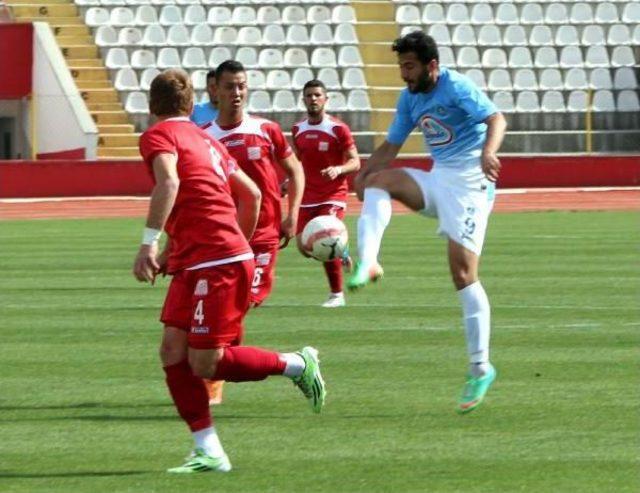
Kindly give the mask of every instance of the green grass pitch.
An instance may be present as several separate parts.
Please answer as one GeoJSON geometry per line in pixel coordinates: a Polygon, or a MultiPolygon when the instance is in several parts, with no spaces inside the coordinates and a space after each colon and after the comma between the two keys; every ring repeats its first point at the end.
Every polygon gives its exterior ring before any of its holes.
{"type": "Polygon", "coordinates": [[[179,464],[190,449],[191,438],[171,405],[156,354],[161,329],[156,320],[167,282],[153,288],[136,283],[130,274],[143,220],[77,220],[0,222],[0,492],[12,492],[410,492],[639,492],[639,318],[638,222],[633,212],[494,214],[483,256],[482,278],[493,306],[492,358],[500,374],[485,402],[475,413],[461,417],[453,412],[467,366],[460,310],[445,264],[444,242],[434,236],[435,222],[411,215],[393,218],[383,245],[384,281],[348,298],[348,308],[330,311],[319,307],[328,292],[320,265],[287,248],[280,258],[276,291],[267,305],[248,316],[246,343],[290,351],[311,343],[319,348],[328,387],[328,403],[322,416],[313,415],[297,390],[282,377],[259,383],[226,385],[224,405],[214,410],[219,431],[235,469],[230,474],[171,477],[163,470],[179,464]]]}

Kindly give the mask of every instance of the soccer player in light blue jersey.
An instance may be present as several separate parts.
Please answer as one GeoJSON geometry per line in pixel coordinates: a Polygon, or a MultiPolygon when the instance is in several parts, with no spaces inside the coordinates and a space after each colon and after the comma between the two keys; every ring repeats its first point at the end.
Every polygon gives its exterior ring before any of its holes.
{"type": "Polygon", "coordinates": [[[463,75],[440,66],[438,49],[434,39],[419,30],[396,40],[392,48],[397,54],[401,77],[408,86],[400,94],[395,117],[388,131],[386,141],[376,149],[356,179],[356,190],[364,205],[358,223],[358,245],[359,261],[348,283],[350,290],[360,289],[384,274],[377,260],[383,233],[391,218],[391,199],[396,199],[416,212],[439,219],[438,232],[447,239],[450,271],[462,305],[469,361],[469,371],[457,412],[470,412],[480,404],[497,373],[489,361],[490,317],[490,304],[478,276],[479,261],[489,215],[493,204],[495,185],[500,169],[500,162],[496,155],[505,134],[506,121],[488,97],[463,75]],[[431,172],[410,168],[389,168],[410,133],[417,126],[421,131],[434,162],[431,172]]]}
{"type": "Polygon", "coordinates": [[[207,73],[206,80],[206,89],[209,97],[209,101],[205,101],[195,104],[191,115],[190,116],[190,120],[200,127],[216,119],[218,115],[217,103],[215,93],[215,70],[211,70],[207,73]]]}

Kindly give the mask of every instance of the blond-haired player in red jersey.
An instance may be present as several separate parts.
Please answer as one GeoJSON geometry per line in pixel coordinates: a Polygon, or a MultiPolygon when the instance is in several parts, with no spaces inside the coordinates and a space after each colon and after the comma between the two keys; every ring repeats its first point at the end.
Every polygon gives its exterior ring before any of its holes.
{"type": "Polygon", "coordinates": [[[243,319],[249,305],[249,296],[254,267],[253,254],[246,239],[253,234],[258,218],[261,194],[257,186],[241,171],[222,145],[188,120],[193,107],[193,89],[188,74],[180,70],[168,70],[154,78],[150,90],[150,112],[159,120],[140,137],[140,152],[155,181],[151,197],[142,244],[134,261],[133,272],[138,281],[153,283],[159,271],[173,275],[161,316],[164,328],[160,354],[168,388],[179,414],[189,427],[195,443],[193,453],[182,466],[167,470],[172,473],[191,473],[211,471],[228,472],[231,467],[212,422],[204,378],[241,382],[262,380],[272,375],[283,375],[291,378],[309,400],[314,411],[321,412],[325,393],[316,350],[307,346],[297,353],[280,353],[240,345],[243,333],[243,319]],[[167,245],[162,253],[158,253],[158,240],[164,227],[168,236],[167,245]]]}
{"type": "MultiPolygon", "coordinates": [[[[350,129],[345,123],[327,114],[324,109],[328,99],[325,85],[319,80],[314,79],[307,82],[303,89],[303,100],[307,110],[307,118],[293,126],[292,133],[295,151],[302,163],[306,182],[300,212],[297,231],[298,247],[302,254],[308,257],[301,244],[300,235],[306,224],[312,219],[321,215],[333,215],[342,220],[345,212],[348,189],[347,175],[360,170],[360,161],[350,129]]],[[[330,286],[330,295],[321,306],[331,308],[344,306],[342,263],[351,263],[347,252],[344,259],[334,259],[323,264],[330,286]]]]}

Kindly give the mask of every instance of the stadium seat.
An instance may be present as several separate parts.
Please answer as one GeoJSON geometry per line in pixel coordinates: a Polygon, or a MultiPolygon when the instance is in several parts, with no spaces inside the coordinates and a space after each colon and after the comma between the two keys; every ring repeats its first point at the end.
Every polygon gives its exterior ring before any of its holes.
{"type": "Polygon", "coordinates": [[[339,77],[337,69],[328,67],[326,67],[319,70],[317,78],[323,82],[328,90],[339,90],[342,88],[339,77]]]}
{"type": "Polygon", "coordinates": [[[204,23],[193,26],[191,33],[190,41],[192,45],[199,46],[207,46],[212,42],[214,34],[213,30],[208,24],[204,23]]]}
{"type": "Polygon", "coordinates": [[[116,90],[121,91],[136,91],[140,89],[140,86],[135,70],[129,67],[118,70],[116,74],[114,82],[114,86],[116,90]]]}
{"type": "Polygon", "coordinates": [[[562,3],[552,3],[547,6],[545,14],[545,24],[556,24],[560,25],[569,23],[569,19],[567,10],[566,6],[562,3]]]}
{"type": "Polygon", "coordinates": [[[178,6],[174,5],[165,5],[160,12],[159,21],[161,25],[166,26],[181,24],[183,24],[182,11],[178,6]]]}
{"type": "Polygon", "coordinates": [[[279,24],[281,21],[281,14],[280,10],[276,7],[272,5],[264,5],[259,8],[257,12],[256,19],[256,23],[263,25],[268,25],[279,24]]]}
{"type": "Polygon", "coordinates": [[[295,90],[299,90],[303,88],[306,83],[310,80],[314,79],[314,75],[312,69],[305,67],[300,68],[296,68],[293,73],[292,78],[292,88],[295,90]]]}
{"type": "MultiPolygon", "coordinates": [[[[452,41],[450,35],[449,30],[447,26],[443,24],[434,24],[429,29],[429,35],[433,37],[439,47],[444,46],[448,46],[452,44],[452,41]]],[[[417,29],[420,30],[420,28],[417,29]]]]}
{"type": "Polygon", "coordinates": [[[367,88],[367,85],[365,75],[362,69],[353,67],[349,67],[344,70],[342,81],[342,87],[345,89],[363,89],[367,88]]]}
{"type": "Polygon", "coordinates": [[[215,6],[210,8],[208,12],[207,19],[208,24],[214,26],[218,26],[227,25],[231,23],[232,16],[231,9],[227,7],[221,6],[215,6]]]}
{"type": "Polygon", "coordinates": [[[293,93],[289,90],[279,90],[275,92],[272,104],[272,110],[278,112],[292,112],[298,110],[297,106],[297,102],[295,97],[293,93]]]}
{"type": "Polygon", "coordinates": [[[481,67],[480,58],[477,48],[468,46],[465,46],[458,50],[457,65],[462,68],[466,68],[481,67]]]}
{"type": "Polygon", "coordinates": [[[622,16],[622,22],[629,24],[635,24],[640,23],[640,3],[636,2],[630,1],[625,6],[622,16]]]}
{"type": "Polygon", "coordinates": [[[222,46],[215,46],[211,51],[209,55],[208,63],[209,67],[214,68],[223,62],[227,60],[232,59],[232,54],[229,48],[222,46]]]}
{"type": "Polygon", "coordinates": [[[583,30],[581,40],[581,44],[586,46],[599,45],[605,45],[606,43],[605,35],[602,26],[598,25],[586,25],[583,30]]]}
{"type": "Polygon", "coordinates": [[[640,24],[636,25],[633,31],[632,38],[632,44],[636,45],[640,45],[640,24]]]}
{"type": "Polygon", "coordinates": [[[254,47],[240,47],[237,51],[235,55],[235,60],[243,64],[245,68],[255,68],[259,67],[258,60],[258,53],[254,47]]]}
{"type": "Polygon", "coordinates": [[[355,11],[353,7],[349,5],[338,5],[332,8],[331,22],[336,24],[345,23],[356,23],[356,16],[355,11]]]}
{"type": "Polygon", "coordinates": [[[159,22],[156,9],[149,5],[140,5],[136,10],[135,16],[134,23],[139,26],[144,26],[155,25],[159,22]]]}
{"type": "Polygon", "coordinates": [[[126,5],[124,0],[100,0],[100,4],[107,7],[124,6],[126,5]]]}
{"type": "Polygon", "coordinates": [[[580,2],[580,3],[574,3],[571,9],[570,22],[573,24],[590,24],[594,22],[593,13],[591,6],[587,3],[580,2]]]}
{"type": "Polygon", "coordinates": [[[537,3],[527,3],[523,6],[520,20],[521,24],[525,25],[538,24],[542,24],[544,19],[543,11],[541,5],[537,3]]]}
{"type": "Polygon", "coordinates": [[[221,27],[217,27],[214,32],[213,41],[213,45],[234,45],[237,43],[238,33],[236,29],[232,27],[225,26],[221,27]]]}
{"type": "Polygon", "coordinates": [[[284,56],[284,66],[290,68],[305,67],[309,66],[309,62],[308,55],[306,51],[300,48],[290,48],[285,51],[284,56]]]}
{"type": "Polygon", "coordinates": [[[482,66],[488,68],[505,68],[508,66],[506,53],[503,49],[499,48],[490,48],[485,50],[482,56],[482,66]]]}
{"type": "Polygon", "coordinates": [[[256,12],[253,7],[241,5],[234,8],[231,18],[231,24],[240,26],[244,26],[256,24],[257,17],[256,12]]]}
{"type": "Polygon", "coordinates": [[[208,66],[205,54],[202,48],[190,46],[184,52],[182,58],[182,64],[183,68],[190,69],[205,68],[208,66]]]}
{"type": "Polygon", "coordinates": [[[627,45],[632,43],[632,38],[631,33],[628,26],[623,24],[615,24],[611,26],[610,25],[607,37],[607,44],[616,46],[619,45],[627,45]]]}
{"type": "MultiPolygon", "coordinates": [[[[444,47],[439,48],[440,62],[441,65],[450,68],[456,68],[457,65],[454,53],[452,48],[447,46],[442,46],[444,47]]],[[[468,46],[464,48],[469,48],[468,46]]]]}
{"type": "Polygon", "coordinates": [[[365,90],[360,89],[356,89],[349,92],[346,105],[349,111],[371,111],[371,105],[368,94],[365,90]]]}
{"type": "Polygon", "coordinates": [[[310,40],[308,31],[306,26],[297,24],[292,25],[288,26],[286,34],[286,44],[291,45],[306,45],[310,44],[310,40]]]}
{"type": "MultiPolygon", "coordinates": [[[[424,6],[422,13],[421,18],[421,23],[430,26],[436,24],[445,24],[446,22],[445,12],[442,4],[436,3],[429,3],[424,6]]],[[[420,21],[416,21],[418,24],[420,21]]]]}
{"type": "Polygon", "coordinates": [[[86,11],[85,16],[85,23],[90,27],[98,27],[104,25],[109,25],[110,21],[110,15],[108,10],[104,8],[98,7],[91,7],[86,11]]]}
{"type": "Polygon", "coordinates": [[[529,44],[532,46],[552,46],[554,45],[552,32],[549,26],[545,25],[537,25],[532,27],[529,37],[529,44]]]}
{"type": "Polygon", "coordinates": [[[516,8],[514,4],[510,3],[501,3],[498,7],[495,16],[495,24],[501,25],[518,24],[519,20],[518,13],[516,8]]]}
{"type": "Polygon", "coordinates": [[[518,46],[511,49],[508,62],[508,66],[511,68],[528,68],[533,66],[533,62],[529,48],[525,47],[518,46]]]}
{"type": "Polygon", "coordinates": [[[307,20],[308,24],[325,24],[331,22],[331,10],[327,6],[321,5],[314,5],[309,7],[307,11],[307,20]]]}
{"type": "Polygon", "coordinates": [[[602,46],[590,46],[587,50],[585,58],[585,66],[590,67],[606,67],[610,65],[608,53],[606,47],[602,46]]]}
{"type": "Polygon", "coordinates": [[[97,27],[95,34],[95,42],[99,47],[103,47],[116,46],[118,43],[118,34],[115,28],[111,26],[107,25],[102,25],[97,27]]]}
{"type": "Polygon", "coordinates": [[[257,90],[250,93],[249,98],[248,104],[248,108],[250,112],[261,113],[269,113],[272,109],[270,96],[268,92],[261,90],[257,90]]]}
{"type": "Polygon", "coordinates": [[[139,69],[156,68],[156,63],[155,54],[153,51],[145,49],[140,49],[132,52],[130,60],[131,67],[135,69],[139,69]]]}
{"type": "Polygon", "coordinates": [[[634,54],[632,48],[629,46],[616,46],[613,50],[611,58],[611,64],[613,67],[632,66],[636,64],[634,54]]]}
{"type": "Polygon", "coordinates": [[[358,44],[358,39],[357,34],[355,28],[352,24],[348,23],[343,23],[337,25],[335,29],[334,39],[335,45],[354,44],[358,44]]]}
{"type": "Polygon", "coordinates": [[[271,90],[284,89],[291,89],[291,78],[289,72],[285,70],[279,69],[275,70],[271,70],[267,73],[266,80],[266,88],[271,90]]]}
{"type": "Polygon", "coordinates": [[[256,46],[262,45],[262,31],[258,27],[254,26],[241,26],[238,31],[238,36],[237,43],[241,45],[256,46]]]}
{"type": "Polygon", "coordinates": [[[580,90],[575,90],[570,93],[567,100],[567,110],[570,112],[584,112],[587,110],[588,102],[588,97],[587,92],[580,90]]]}
{"type": "Polygon", "coordinates": [[[608,24],[615,23],[619,22],[618,10],[614,4],[610,2],[603,2],[598,4],[596,10],[594,19],[597,24],[608,24]]]}
{"type": "Polygon", "coordinates": [[[127,95],[125,106],[125,112],[133,114],[148,114],[149,112],[148,102],[146,93],[139,91],[133,91],[127,95]]]}
{"type": "Polygon", "coordinates": [[[118,34],[118,40],[117,45],[125,47],[134,47],[141,44],[142,42],[143,35],[139,28],[129,27],[127,28],[122,28],[118,34]]]}
{"type": "Polygon", "coordinates": [[[310,35],[310,41],[312,45],[333,45],[333,33],[330,24],[316,24],[311,28],[310,35]]]}
{"type": "Polygon", "coordinates": [[[505,28],[504,34],[504,46],[527,46],[527,40],[526,33],[524,29],[521,25],[510,25],[505,28]]]}
{"type": "Polygon", "coordinates": [[[511,91],[513,86],[510,74],[508,70],[504,69],[495,69],[490,72],[488,82],[488,91],[497,91],[502,90],[511,91]]]}
{"type": "Polygon", "coordinates": [[[610,90],[596,90],[593,96],[592,110],[596,112],[616,112],[616,106],[613,94],[610,90]]]}
{"type": "Polygon", "coordinates": [[[481,27],[478,33],[478,44],[481,46],[502,46],[502,38],[500,30],[497,26],[490,24],[481,27]]]}
{"type": "Polygon", "coordinates": [[[202,91],[206,89],[206,82],[207,70],[196,70],[191,73],[191,80],[195,91],[202,91]]]}
{"type": "MultiPolygon", "coordinates": [[[[422,27],[417,25],[406,25],[401,27],[400,36],[403,37],[408,34],[412,32],[419,31],[423,31],[422,27]]],[[[439,47],[442,44],[436,41],[439,47]]],[[[446,30],[446,26],[444,26],[445,28],[446,30]]],[[[448,35],[448,31],[447,29],[447,33],[448,35]]]]}
{"type": "Polygon", "coordinates": [[[635,90],[623,90],[618,93],[617,102],[617,110],[623,112],[640,112],[640,104],[637,91],[635,90]]]}
{"type": "Polygon", "coordinates": [[[549,90],[556,91],[564,89],[564,85],[562,80],[562,76],[560,70],[553,68],[545,68],[540,74],[539,81],[539,85],[541,90],[549,90]]]}
{"type": "Polygon", "coordinates": [[[207,20],[207,13],[202,5],[189,5],[186,9],[184,15],[184,23],[187,25],[195,25],[205,23],[207,20]]]}
{"type": "Polygon", "coordinates": [[[356,46],[343,46],[339,49],[338,56],[338,62],[340,67],[362,67],[364,64],[361,57],[359,50],[356,46]]]}
{"type": "Polygon", "coordinates": [[[278,46],[286,44],[286,38],[284,28],[279,24],[272,24],[265,26],[262,34],[263,44],[271,46],[278,46]]]}
{"type": "Polygon", "coordinates": [[[479,3],[474,5],[471,13],[471,23],[477,25],[491,25],[494,23],[493,12],[491,7],[489,4],[479,3]]]}
{"type": "Polygon", "coordinates": [[[110,69],[118,69],[128,67],[130,67],[129,58],[126,49],[118,47],[114,47],[109,49],[105,58],[105,66],[110,69]]]}
{"type": "Polygon", "coordinates": [[[533,91],[538,90],[538,85],[535,72],[531,69],[528,68],[524,69],[520,69],[515,72],[513,83],[513,88],[518,91],[526,90],[533,91]]]}
{"type": "Polygon", "coordinates": [[[559,64],[555,48],[548,46],[544,46],[537,49],[535,55],[535,59],[534,63],[535,67],[540,68],[546,68],[557,67],[559,64]]]}
{"type": "Polygon", "coordinates": [[[493,96],[493,101],[500,111],[506,113],[513,113],[515,110],[515,105],[512,93],[508,91],[497,91],[493,96]]]}
{"type": "Polygon", "coordinates": [[[167,32],[167,44],[174,46],[178,46],[182,47],[190,45],[190,36],[189,32],[187,28],[184,24],[177,24],[170,26],[167,32]]]}
{"type": "Polygon", "coordinates": [[[284,68],[284,56],[282,51],[278,49],[274,48],[267,48],[261,50],[259,54],[258,60],[258,64],[262,69],[280,68],[284,68]]]}
{"type": "Polygon", "coordinates": [[[149,91],[152,80],[161,72],[156,68],[147,68],[142,71],[140,78],[140,88],[144,91],[149,91]]]}
{"type": "Polygon", "coordinates": [[[165,31],[163,27],[158,24],[153,24],[146,27],[143,34],[143,38],[141,44],[145,46],[165,46],[167,42],[165,31]]]}
{"type": "Polygon", "coordinates": [[[412,24],[420,24],[421,20],[421,15],[420,11],[418,7],[414,5],[408,5],[401,5],[396,9],[395,18],[396,23],[401,25],[412,24]]]}
{"type": "Polygon", "coordinates": [[[164,47],[159,50],[157,59],[156,63],[158,68],[160,69],[177,68],[181,68],[181,62],[179,53],[177,49],[172,47],[164,47]]]}
{"type": "Polygon", "coordinates": [[[536,113],[540,112],[540,105],[538,96],[536,92],[528,90],[526,90],[519,93],[517,97],[516,104],[516,112],[521,113],[536,113]]]}
{"type": "Polygon", "coordinates": [[[597,68],[591,71],[589,87],[593,89],[605,89],[609,90],[613,88],[613,84],[609,68],[597,68]]]}
{"type": "Polygon", "coordinates": [[[466,4],[458,3],[453,3],[448,6],[446,14],[446,19],[448,24],[453,25],[466,24],[470,23],[469,11],[466,4]]]}
{"type": "Polygon", "coordinates": [[[629,67],[623,67],[615,70],[614,76],[613,85],[616,89],[637,89],[638,85],[635,73],[633,68],[629,67]]]}
{"type": "Polygon", "coordinates": [[[347,110],[347,101],[345,97],[341,92],[334,91],[330,91],[327,93],[328,99],[326,108],[330,112],[338,112],[347,110]]]}
{"type": "Polygon", "coordinates": [[[565,89],[570,90],[583,89],[587,89],[589,86],[586,73],[582,68],[575,68],[575,67],[568,70],[565,74],[565,89]]]}
{"type": "Polygon", "coordinates": [[[266,89],[266,77],[263,71],[254,69],[250,69],[246,71],[248,89],[252,90],[262,90],[266,89]]]}
{"type": "Polygon", "coordinates": [[[311,55],[311,65],[315,67],[334,67],[334,68],[338,66],[335,52],[330,48],[323,47],[319,47],[314,49],[311,55]]]}
{"type": "Polygon", "coordinates": [[[109,19],[108,23],[115,27],[122,27],[131,26],[135,25],[135,16],[132,10],[127,7],[117,7],[111,10],[109,19]]]}
{"type": "Polygon", "coordinates": [[[576,27],[571,25],[563,25],[558,27],[555,38],[555,44],[558,46],[576,46],[580,45],[578,34],[576,27]]]}
{"type": "Polygon", "coordinates": [[[282,14],[282,22],[285,24],[306,24],[306,12],[301,6],[297,5],[288,5],[283,9],[282,14]]]}
{"type": "Polygon", "coordinates": [[[544,93],[542,98],[541,107],[542,112],[549,112],[558,113],[566,111],[563,95],[560,91],[552,90],[544,93]]]}
{"type": "Polygon", "coordinates": [[[453,45],[470,45],[475,46],[477,42],[474,29],[470,25],[466,24],[461,24],[454,29],[453,34],[452,41],[453,45]]]}
{"type": "Polygon", "coordinates": [[[487,84],[485,78],[484,71],[475,68],[467,70],[464,74],[476,84],[480,89],[485,90],[487,89],[487,84]]]}
{"type": "Polygon", "coordinates": [[[562,68],[581,67],[585,64],[582,57],[582,52],[579,47],[575,46],[566,46],[561,50],[560,57],[560,65],[562,68]]]}

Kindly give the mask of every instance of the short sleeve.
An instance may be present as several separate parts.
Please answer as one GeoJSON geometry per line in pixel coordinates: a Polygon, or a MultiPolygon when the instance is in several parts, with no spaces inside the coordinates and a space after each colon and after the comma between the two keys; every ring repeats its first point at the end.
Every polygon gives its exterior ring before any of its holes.
{"type": "Polygon", "coordinates": [[[336,127],[336,132],[339,138],[340,144],[343,151],[346,151],[355,147],[355,142],[352,135],[351,131],[347,125],[342,124],[336,127]]]}
{"type": "Polygon", "coordinates": [[[498,109],[485,93],[478,88],[472,81],[465,77],[462,77],[454,82],[453,86],[457,102],[461,108],[471,116],[474,121],[481,122],[493,114],[498,112],[498,109]]]}
{"type": "Polygon", "coordinates": [[[154,159],[158,154],[165,153],[177,155],[177,150],[175,144],[172,138],[164,132],[159,129],[152,129],[142,134],[139,143],[139,147],[140,153],[144,161],[151,167],[154,159]]]}
{"type": "Polygon", "coordinates": [[[271,121],[268,125],[267,130],[274,148],[274,154],[277,159],[284,159],[290,156],[293,152],[280,127],[277,123],[271,121]]]}
{"type": "Polygon", "coordinates": [[[401,93],[401,94],[396,107],[396,113],[394,119],[389,127],[386,140],[390,143],[396,145],[402,145],[408,136],[415,127],[415,123],[411,116],[409,104],[409,96],[406,90],[401,93]]]}

